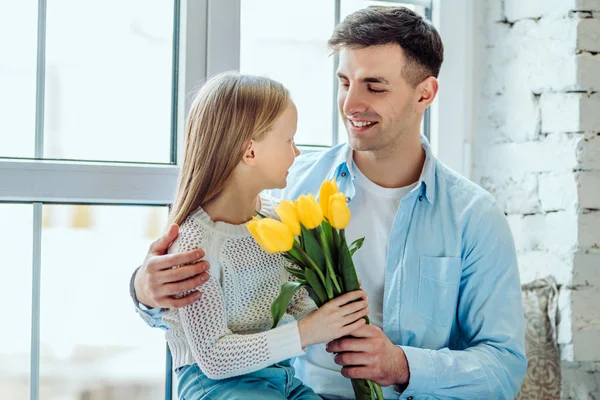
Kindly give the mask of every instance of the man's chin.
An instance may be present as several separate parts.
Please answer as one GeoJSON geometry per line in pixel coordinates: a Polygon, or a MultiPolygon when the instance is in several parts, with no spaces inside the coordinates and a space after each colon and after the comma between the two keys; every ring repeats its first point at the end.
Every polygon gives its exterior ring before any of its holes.
{"type": "Polygon", "coordinates": [[[369,140],[362,139],[356,138],[351,136],[350,138],[349,136],[349,142],[348,142],[351,148],[356,151],[375,151],[380,150],[378,146],[373,143],[369,140]]]}

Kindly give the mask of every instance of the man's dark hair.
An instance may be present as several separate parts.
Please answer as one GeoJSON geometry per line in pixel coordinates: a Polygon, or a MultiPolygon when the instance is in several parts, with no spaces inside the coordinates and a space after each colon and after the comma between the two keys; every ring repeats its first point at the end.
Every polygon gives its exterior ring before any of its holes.
{"type": "Polygon", "coordinates": [[[414,87],[430,76],[438,77],[443,59],[443,45],[439,34],[431,22],[425,19],[415,12],[405,7],[371,6],[348,15],[335,29],[327,44],[335,53],[345,47],[352,48],[361,48],[379,45],[397,44],[402,48],[408,64],[401,72],[405,79],[414,87]]]}

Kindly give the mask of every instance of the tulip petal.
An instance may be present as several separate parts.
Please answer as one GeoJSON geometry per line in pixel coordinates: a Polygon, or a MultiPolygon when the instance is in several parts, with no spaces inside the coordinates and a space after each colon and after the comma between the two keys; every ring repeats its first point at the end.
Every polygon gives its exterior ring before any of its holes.
{"type": "Polygon", "coordinates": [[[349,208],[347,204],[343,193],[339,192],[330,197],[329,211],[328,218],[329,222],[334,228],[339,229],[345,229],[349,223],[351,217],[349,208]]]}
{"type": "Polygon", "coordinates": [[[275,208],[275,211],[280,218],[283,223],[290,229],[294,236],[298,236],[300,233],[300,224],[298,215],[298,211],[292,202],[288,200],[284,200],[280,202],[279,206],[275,208]]]}

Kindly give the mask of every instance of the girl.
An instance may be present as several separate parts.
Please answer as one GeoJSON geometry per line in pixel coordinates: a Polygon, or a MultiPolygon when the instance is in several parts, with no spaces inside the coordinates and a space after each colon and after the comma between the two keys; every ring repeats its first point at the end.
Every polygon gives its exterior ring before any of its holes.
{"type": "Polygon", "coordinates": [[[299,152],[294,142],[297,120],[297,112],[287,90],[279,83],[267,78],[227,73],[211,78],[200,90],[192,105],[188,119],[184,160],[170,222],[180,224],[180,235],[170,248],[170,254],[202,247],[211,266],[209,281],[202,286],[203,295],[196,303],[178,310],[168,310],[163,318],[168,327],[166,336],[178,377],[179,398],[187,400],[248,399],[320,399],[317,395],[296,378],[289,359],[304,354],[307,345],[326,342],[347,335],[365,323],[362,317],[368,314],[366,295],[361,291],[352,292],[331,301],[317,310],[305,291],[298,292],[279,326],[271,330],[270,305],[279,293],[281,284],[293,278],[285,270],[283,256],[265,253],[250,235],[245,225],[258,211],[273,218],[276,201],[262,193],[265,189],[285,188],[288,171],[299,152]]]}

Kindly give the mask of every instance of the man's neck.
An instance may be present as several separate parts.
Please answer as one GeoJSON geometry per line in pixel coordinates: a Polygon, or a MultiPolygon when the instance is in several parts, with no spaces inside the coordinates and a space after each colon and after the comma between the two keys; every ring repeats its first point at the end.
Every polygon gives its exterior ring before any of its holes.
{"type": "Polygon", "coordinates": [[[361,151],[353,150],[353,157],[354,163],[367,178],[377,185],[387,188],[398,188],[408,186],[418,181],[422,171],[426,156],[420,140],[420,136],[416,136],[407,138],[397,145],[392,151],[386,150],[385,155],[381,152],[361,151]]]}

